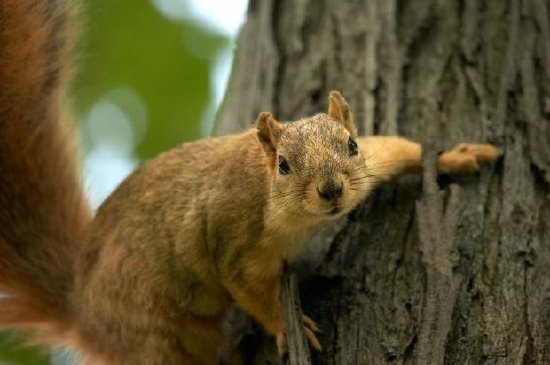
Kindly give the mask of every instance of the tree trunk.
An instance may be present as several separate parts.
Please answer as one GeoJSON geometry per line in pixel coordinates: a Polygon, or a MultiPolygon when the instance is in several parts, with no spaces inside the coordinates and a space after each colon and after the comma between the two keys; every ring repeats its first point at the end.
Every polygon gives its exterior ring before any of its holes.
{"type": "MultiPolygon", "coordinates": [[[[281,120],[291,120],[326,110],[328,91],[338,88],[350,103],[361,134],[398,134],[441,149],[460,142],[487,142],[497,144],[505,153],[502,161],[474,176],[434,178],[428,153],[425,177],[405,177],[384,185],[346,219],[318,236],[309,247],[299,265],[302,308],[321,326],[324,352],[312,355],[313,364],[550,364],[550,21],[550,3],[546,0],[359,0],[355,1],[317,0],[251,0],[247,22],[242,32],[229,91],[220,118],[218,133],[239,130],[253,122],[260,111],[268,110],[281,120]]],[[[254,364],[278,363],[271,340],[266,340],[265,349],[256,353],[254,364]]]]}

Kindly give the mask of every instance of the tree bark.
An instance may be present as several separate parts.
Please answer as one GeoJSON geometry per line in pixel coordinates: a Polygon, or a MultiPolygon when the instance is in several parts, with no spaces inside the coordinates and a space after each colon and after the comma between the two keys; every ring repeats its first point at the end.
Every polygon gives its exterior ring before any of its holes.
{"type": "MultiPolygon", "coordinates": [[[[348,218],[316,236],[298,264],[303,311],[318,322],[324,334],[320,338],[325,351],[312,355],[313,364],[550,364],[550,2],[546,0],[401,0],[340,1],[332,0],[251,0],[225,105],[219,116],[219,134],[242,129],[254,121],[259,111],[268,110],[281,120],[291,120],[326,110],[328,91],[338,88],[350,103],[361,134],[400,134],[438,150],[462,142],[490,142],[504,150],[503,160],[474,176],[440,177],[437,181],[428,161],[424,177],[403,177],[381,187],[348,218]]],[[[253,359],[254,364],[279,363],[269,338],[253,359]]]]}

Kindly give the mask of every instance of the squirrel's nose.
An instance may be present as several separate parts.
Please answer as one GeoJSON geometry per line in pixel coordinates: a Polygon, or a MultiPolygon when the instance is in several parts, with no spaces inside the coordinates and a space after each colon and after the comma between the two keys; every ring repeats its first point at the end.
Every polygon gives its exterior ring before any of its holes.
{"type": "Polygon", "coordinates": [[[317,189],[319,196],[323,199],[329,201],[334,200],[341,196],[343,190],[343,186],[341,182],[339,183],[332,181],[328,183],[325,183],[319,187],[317,189]]]}

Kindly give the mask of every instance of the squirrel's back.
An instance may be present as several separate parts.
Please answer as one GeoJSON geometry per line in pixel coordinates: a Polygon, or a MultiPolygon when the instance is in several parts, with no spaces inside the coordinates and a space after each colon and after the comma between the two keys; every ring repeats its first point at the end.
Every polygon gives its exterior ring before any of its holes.
{"type": "MultiPolygon", "coordinates": [[[[112,249],[129,250],[142,257],[143,261],[148,263],[151,271],[163,271],[178,254],[175,247],[184,253],[179,264],[187,272],[197,270],[196,275],[207,275],[208,263],[197,265],[195,261],[209,261],[225,236],[232,233],[224,231],[236,225],[250,225],[248,232],[261,230],[267,186],[264,162],[261,157],[262,151],[256,137],[256,131],[251,129],[245,133],[205,139],[183,144],[146,162],[121,183],[99,208],[89,230],[95,234],[86,236],[85,245],[78,259],[77,283],[76,292],[84,291],[85,286],[92,285],[97,275],[106,275],[102,265],[108,260],[101,261],[99,252],[112,249]],[[161,233],[153,227],[162,227],[161,233]],[[192,262],[186,267],[185,261],[192,262]]],[[[102,255],[109,258],[109,266],[116,254],[102,255]]],[[[181,288],[181,281],[173,283],[181,288]]],[[[120,285],[118,281],[111,285],[120,285]]]]}
{"type": "Polygon", "coordinates": [[[76,9],[67,0],[0,0],[0,291],[4,297],[0,302],[0,328],[47,330],[51,340],[57,340],[72,325],[68,296],[73,284],[73,265],[83,231],[92,216],[82,191],[74,149],[74,139],[67,111],[63,107],[70,67],[69,63],[72,46],[72,15],[76,9]]]}

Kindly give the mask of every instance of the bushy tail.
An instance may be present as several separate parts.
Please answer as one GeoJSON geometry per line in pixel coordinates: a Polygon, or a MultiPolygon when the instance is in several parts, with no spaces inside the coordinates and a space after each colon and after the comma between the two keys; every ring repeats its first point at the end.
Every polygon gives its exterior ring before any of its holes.
{"type": "Polygon", "coordinates": [[[72,46],[71,21],[76,10],[65,0],[0,0],[0,328],[27,329],[48,331],[48,335],[58,335],[71,326],[71,319],[68,296],[73,284],[73,265],[84,228],[91,219],[91,213],[83,193],[78,171],[70,122],[63,104],[70,69],[68,63],[72,46]]]}

